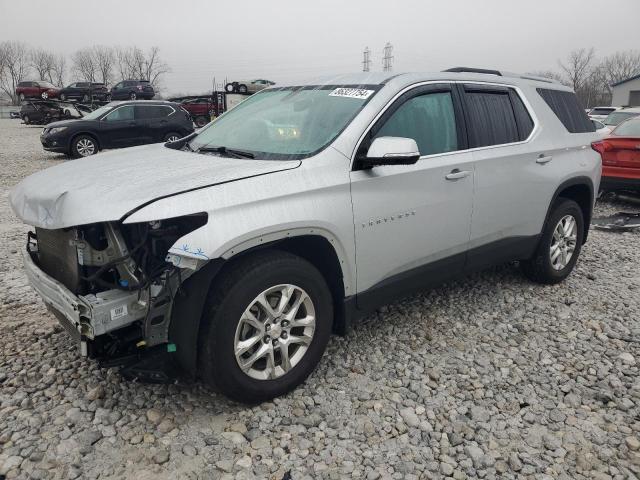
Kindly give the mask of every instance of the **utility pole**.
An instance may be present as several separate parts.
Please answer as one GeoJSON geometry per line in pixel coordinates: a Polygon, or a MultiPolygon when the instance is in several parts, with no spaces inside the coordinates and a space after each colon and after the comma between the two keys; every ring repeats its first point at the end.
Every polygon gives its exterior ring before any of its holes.
{"type": "Polygon", "coordinates": [[[392,59],[394,58],[392,54],[393,50],[393,45],[389,42],[387,42],[383,50],[383,57],[382,61],[383,67],[383,71],[391,71],[392,69],[392,59]]]}
{"type": "Polygon", "coordinates": [[[362,61],[363,67],[363,72],[369,72],[370,70],[371,59],[370,58],[370,49],[366,46],[363,53],[363,63],[362,61]]]}

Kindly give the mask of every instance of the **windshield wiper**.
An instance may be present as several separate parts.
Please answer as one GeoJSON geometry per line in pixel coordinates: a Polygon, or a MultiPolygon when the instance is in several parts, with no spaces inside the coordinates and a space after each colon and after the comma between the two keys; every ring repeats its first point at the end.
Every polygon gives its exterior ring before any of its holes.
{"type": "Polygon", "coordinates": [[[223,146],[212,147],[204,146],[197,149],[197,152],[208,152],[219,153],[237,157],[238,158],[255,158],[254,154],[250,152],[245,151],[236,149],[231,149],[223,146]]]}

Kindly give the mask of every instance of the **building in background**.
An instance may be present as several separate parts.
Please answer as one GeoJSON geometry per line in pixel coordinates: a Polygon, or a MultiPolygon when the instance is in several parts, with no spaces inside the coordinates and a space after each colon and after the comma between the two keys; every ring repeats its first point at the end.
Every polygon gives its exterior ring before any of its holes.
{"type": "Polygon", "coordinates": [[[613,84],[612,85],[612,99],[611,106],[640,106],[640,74],[613,84]]]}

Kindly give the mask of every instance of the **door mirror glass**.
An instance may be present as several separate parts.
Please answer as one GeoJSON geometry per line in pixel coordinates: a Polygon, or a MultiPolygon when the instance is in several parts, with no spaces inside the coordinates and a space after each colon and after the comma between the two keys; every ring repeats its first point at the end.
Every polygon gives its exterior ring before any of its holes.
{"type": "Polygon", "coordinates": [[[364,166],[389,165],[408,165],[415,164],[421,156],[416,142],[413,138],[395,137],[377,137],[372,143],[368,150],[366,157],[360,160],[364,166]]]}

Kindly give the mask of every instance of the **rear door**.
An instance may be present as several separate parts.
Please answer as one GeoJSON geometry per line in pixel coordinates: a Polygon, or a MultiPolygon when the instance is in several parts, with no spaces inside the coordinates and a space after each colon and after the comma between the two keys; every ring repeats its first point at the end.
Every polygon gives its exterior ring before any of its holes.
{"type": "Polygon", "coordinates": [[[171,119],[176,115],[176,111],[173,107],[166,105],[136,105],[135,109],[137,122],[139,122],[141,134],[141,143],[155,143],[162,142],[166,134],[170,132],[171,128],[171,119]]]}
{"type": "Polygon", "coordinates": [[[379,136],[407,137],[415,139],[421,154],[420,160],[414,165],[380,166],[369,169],[358,168],[356,158],[351,176],[352,204],[355,227],[357,270],[358,306],[363,310],[392,299],[395,295],[424,287],[432,279],[441,279],[458,273],[462,270],[469,237],[473,195],[473,155],[466,150],[466,138],[462,113],[455,89],[448,83],[419,86],[408,91],[396,99],[367,133],[358,150],[357,156],[365,155],[371,142],[379,136]]]}
{"type": "Polygon", "coordinates": [[[535,244],[536,236],[540,231],[540,219],[545,217],[551,192],[546,191],[554,188],[555,182],[548,180],[552,172],[545,163],[553,154],[553,144],[533,146],[530,140],[536,127],[533,113],[524,103],[522,95],[513,87],[470,83],[458,86],[464,101],[469,138],[469,146],[472,150],[475,163],[475,189],[474,206],[471,225],[470,250],[468,257],[468,268],[475,269],[494,264],[506,259],[517,258],[528,253],[528,249],[535,244]]]}
{"type": "Polygon", "coordinates": [[[134,105],[121,105],[110,112],[104,117],[100,121],[101,140],[105,148],[116,148],[132,146],[141,143],[143,135],[142,131],[143,129],[141,125],[135,118],[134,105]]]}

